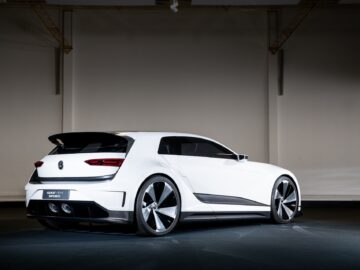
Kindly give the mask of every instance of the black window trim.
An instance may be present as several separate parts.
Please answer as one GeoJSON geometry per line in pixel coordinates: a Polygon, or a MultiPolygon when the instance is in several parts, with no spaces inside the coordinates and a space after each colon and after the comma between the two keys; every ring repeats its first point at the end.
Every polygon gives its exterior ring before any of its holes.
{"type": "Polygon", "coordinates": [[[160,155],[182,156],[188,157],[205,158],[210,158],[225,159],[229,159],[238,160],[238,154],[224,145],[210,139],[202,138],[203,137],[186,136],[177,135],[173,136],[164,136],[160,139],[157,153],[160,155]],[[233,154],[225,155],[223,156],[233,156],[233,158],[230,158],[218,156],[205,156],[185,155],[163,153],[160,153],[161,144],[164,138],[181,138],[198,139],[203,140],[209,142],[226,149],[227,150],[233,154]]]}

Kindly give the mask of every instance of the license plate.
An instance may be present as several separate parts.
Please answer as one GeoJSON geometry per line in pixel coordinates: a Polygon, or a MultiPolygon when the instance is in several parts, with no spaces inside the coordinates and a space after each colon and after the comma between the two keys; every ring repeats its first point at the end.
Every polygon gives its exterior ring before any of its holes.
{"type": "Polygon", "coordinates": [[[44,190],[43,193],[43,199],[49,199],[64,200],[68,200],[69,198],[70,191],[68,190],[44,190]]]}

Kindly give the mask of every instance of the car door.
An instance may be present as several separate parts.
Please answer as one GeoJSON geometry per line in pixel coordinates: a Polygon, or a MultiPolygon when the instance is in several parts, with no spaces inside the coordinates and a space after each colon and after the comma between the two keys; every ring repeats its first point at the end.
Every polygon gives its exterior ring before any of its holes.
{"type": "Polygon", "coordinates": [[[176,162],[180,173],[187,178],[193,190],[195,196],[201,201],[212,205],[214,211],[254,209],[263,205],[255,201],[259,190],[254,173],[247,165],[247,161],[239,161],[236,154],[225,147],[213,141],[195,137],[175,137],[169,138],[171,147],[169,151],[177,155],[176,162]]]}

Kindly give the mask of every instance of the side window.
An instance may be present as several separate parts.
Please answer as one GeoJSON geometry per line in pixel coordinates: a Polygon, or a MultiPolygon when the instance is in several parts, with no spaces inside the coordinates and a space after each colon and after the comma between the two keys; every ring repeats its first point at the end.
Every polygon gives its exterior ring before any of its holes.
{"type": "Polygon", "coordinates": [[[214,142],[199,138],[191,137],[163,137],[161,140],[158,152],[160,154],[177,155],[190,156],[209,157],[214,158],[233,159],[237,159],[236,155],[232,152],[226,148],[214,142]]]}
{"type": "Polygon", "coordinates": [[[181,147],[180,149],[181,143],[181,137],[163,137],[160,142],[158,153],[160,154],[175,155],[180,155],[181,153],[181,147]]]}

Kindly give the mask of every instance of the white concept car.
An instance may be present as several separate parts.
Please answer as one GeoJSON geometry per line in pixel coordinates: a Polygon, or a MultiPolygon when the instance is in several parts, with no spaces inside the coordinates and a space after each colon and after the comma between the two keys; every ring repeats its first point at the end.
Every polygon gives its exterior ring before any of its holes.
{"type": "Polygon", "coordinates": [[[222,144],[209,138],[191,134],[156,132],[76,132],[52,135],[48,139],[57,146],[46,156],[35,164],[36,168],[26,188],[26,196],[27,216],[37,218],[45,227],[60,228],[74,222],[93,222],[136,223],[139,231],[144,234],[155,235],[163,235],[171,232],[179,221],[212,220],[248,218],[271,218],[277,223],[290,223],[301,209],[300,190],[295,176],[287,170],[271,165],[248,161],[248,156],[238,154],[222,144]]]}

